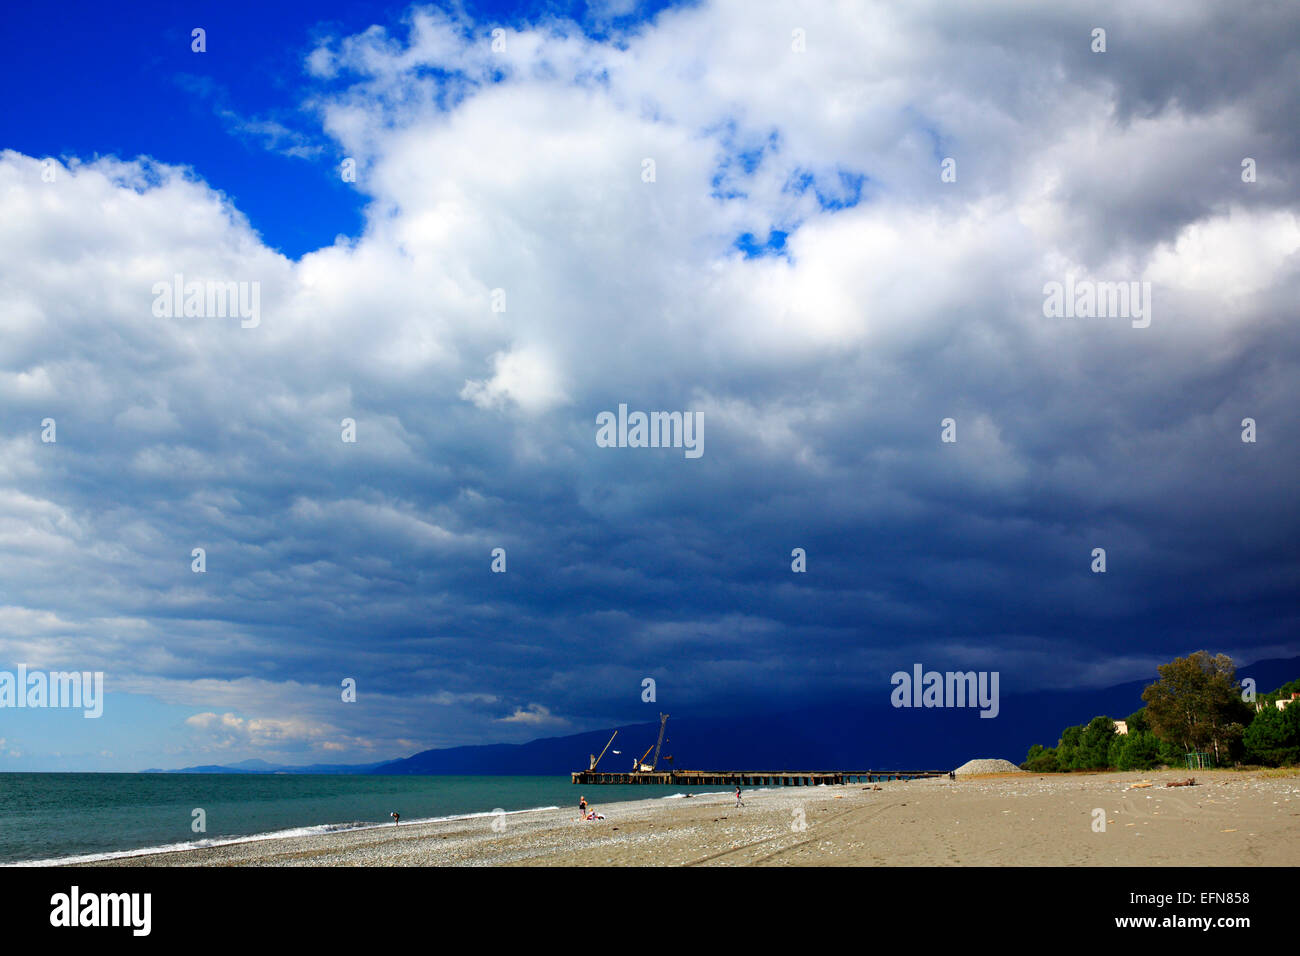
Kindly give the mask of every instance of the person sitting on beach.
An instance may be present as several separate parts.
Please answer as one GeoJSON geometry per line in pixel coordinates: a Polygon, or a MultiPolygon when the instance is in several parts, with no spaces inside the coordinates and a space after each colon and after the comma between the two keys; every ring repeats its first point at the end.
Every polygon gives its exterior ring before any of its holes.
{"type": "Polygon", "coordinates": [[[399,824],[400,814],[396,811],[392,811],[390,815],[394,822],[395,826],[399,824]]]}

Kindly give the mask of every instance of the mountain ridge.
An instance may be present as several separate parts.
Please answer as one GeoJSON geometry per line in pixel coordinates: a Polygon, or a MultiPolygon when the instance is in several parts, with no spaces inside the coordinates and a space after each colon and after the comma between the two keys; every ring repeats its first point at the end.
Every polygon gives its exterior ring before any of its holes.
{"type": "MultiPolygon", "coordinates": [[[[1054,746],[1062,729],[1104,714],[1120,720],[1142,707],[1141,692],[1154,678],[1094,689],[1001,695],[996,719],[980,718],[977,708],[892,708],[883,693],[874,693],[871,706],[851,699],[741,719],[674,716],[669,722],[663,753],[677,769],[750,770],[950,769],[976,757],[1000,757],[1019,764],[1032,743],[1054,746]]],[[[616,728],[623,754],[606,753],[600,769],[630,770],[632,759],[654,743],[660,705],[655,704],[653,719],[603,729],[537,739],[519,744],[502,743],[430,749],[402,758],[364,764],[275,765],[255,758],[227,766],[210,764],[151,773],[328,773],[394,775],[560,775],[587,768],[588,754],[599,754],[616,728]]],[[[1300,658],[1262,660],[1238,670],[1239,678],[1253,677],[1261,694],[1300,676],[1300,658]]]]}

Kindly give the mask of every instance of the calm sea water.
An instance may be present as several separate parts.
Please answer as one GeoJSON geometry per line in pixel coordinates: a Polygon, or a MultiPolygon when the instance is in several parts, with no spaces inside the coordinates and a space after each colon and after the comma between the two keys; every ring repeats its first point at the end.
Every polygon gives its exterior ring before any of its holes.
{"type": "MultiPolygon", "coordinates": [[[[56,773],[0,773],[0,863],[29,862],[120,853],[158,847],[192,846],[263,834],[321,831],[392,823],[388,814],[396,809],[403,822],[490,813],[494,810],[518,811],[555,806],[576,806],[580,793],[567,777],[158,774],[56,773]],[[206,833],[192,832],[193,809],[206,811],[206,833]]],[[[671,798],[677,791],[667,787],[603,786],[581,790],[595,806],[631,799],[671,798]]]]}

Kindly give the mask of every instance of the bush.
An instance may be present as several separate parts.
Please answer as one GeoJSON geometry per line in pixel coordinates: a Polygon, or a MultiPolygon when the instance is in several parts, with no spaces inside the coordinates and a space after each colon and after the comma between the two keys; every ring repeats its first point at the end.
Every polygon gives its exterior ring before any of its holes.
{"type": "Polygon", "coordinates": [[[1025,763],[1021,763],[1021,769],[1031,772],[1044,773],[1057,772],[1060,768],[1058,763],[1057,752],[1055,748],[1046,749],[1036,743],[1029,749],[1025,763]]]}
{"type": "Polygon", "coordinates": [[[1136,731],[1150,731],[1151,727],[1147,717],[1145,708],[1141,708],[1125,718],[1129,733],[1136,731]]]}
{"type": "Polygon", "coordinates": [[[1064,729],[1056,749],[1056,756],[1058,764],[1060,770],[1075,769],[1076,754],[1080,745],[1084,728],[1080,726],[1072,726],[1064,729]]]}
{"type": "Polygon", "coordinates": [[[1121,754],[1128,738],[1127,736],[1116,733],[1110,742],[1108,749],[1107,756],[1108,767],[1113,768],[1118,768],[1121,754]]]}
{"type": "Polygon", "coordinates": [[[1110,765],[1109,754],[1112,741],[1117,736],[1114,721],[1105,715],[1093,718],[1083,730],[1071,764],[1073,768],[1090,770],[1107,769],[1110,765]]]}
{"type": "Polygon", "coordinates": [[[1157,737],[1159,742],[1158,751],[1158,759],[1160,763],[1176,768],[1180,768],[1186,766],[1186,752],[1181,745],[1167,741],[1157,737]]]}
{"type": "Polygon", "coordinates": [[[1115,750],[1115,760],[1111,765],[1120,770],[1144,770],[1151,769],[1165,761],[1161,759],[1159,739],[1150,731],[1142,730],[1118,737],[1116,742],[1118,746],[1115,750]]]}
{"type": "Polygon", "coordinates": [[[1266,706],[1257,714],[1245,730],[1243,739],[1248,759],[1270,766],[1300,763],[1300,703],[1294,703],[1281,712],[1274,706],[1266,706]]]}

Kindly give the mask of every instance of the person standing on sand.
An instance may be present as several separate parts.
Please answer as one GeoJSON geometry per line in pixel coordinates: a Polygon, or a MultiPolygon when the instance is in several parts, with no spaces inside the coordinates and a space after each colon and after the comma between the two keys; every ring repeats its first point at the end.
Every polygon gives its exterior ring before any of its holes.
{"type": "Polygon", "coordinates": [[[394,822],[395,826],[399,824],[400,816],[398,812],[394,811],[390,813],[390,815],[394,822]]]}
{"type": "Polygon", "coordinates": [[[743,802],[741,798],[741,789],[739,784],[736,789],[736,807],[742,807],[744,806],[743,802]]]}
{"type": "Polygon", "coordinates": [[[584,795],[580,796],[579,808],[581,816],[585,818],[586,816],[588,805],[584,795]]]}

